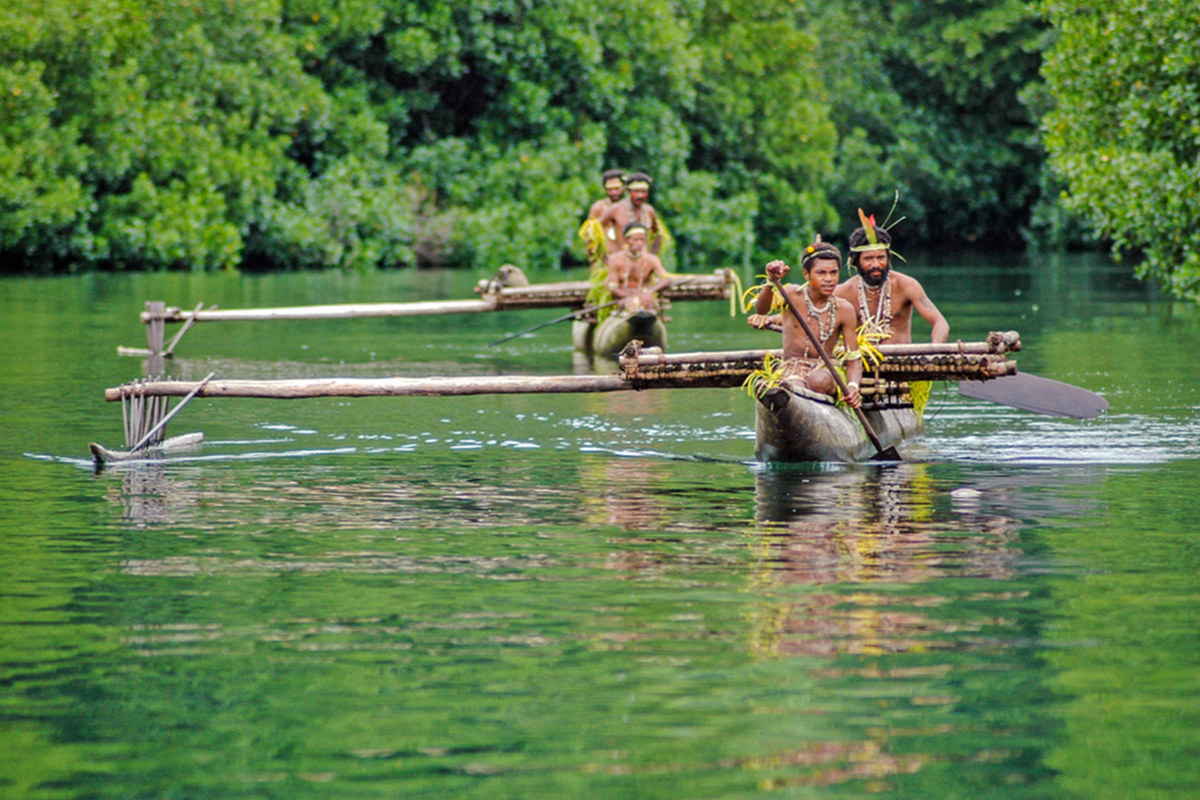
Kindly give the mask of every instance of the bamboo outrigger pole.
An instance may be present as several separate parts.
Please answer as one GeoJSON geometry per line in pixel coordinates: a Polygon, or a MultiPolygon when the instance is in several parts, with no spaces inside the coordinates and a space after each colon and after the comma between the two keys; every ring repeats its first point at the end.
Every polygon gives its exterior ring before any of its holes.
{"type": "MultiPolygon", "coordinates": [[[[404,303],[345,304],[248,309],[232,309],[186,312],[173,308],[167,309],[162,319],[166,322],[183,322],[189,320],[197,322],[342,319],[376,317],[422,316],[461,313],[489,312],[496,310],[497,306],[485,300],[447,300],[404,303]]],[[[149,323],[154,317],[148,312],[142,312],[142,321],[149,323]]]]}
{"type": "MultiPolygon", "coordinates": [[[[714,374],[708,379],[693,375],[640,378],[615,375],[507,376],[361,379],[339,378],[304,380],[225,380],[211,381],[197,392],[197,396],[275,399],[295,399],[325,397],[422,396],[434,397],[497,394],[597,393],[640,390],[654,388],[728,388],[738,386],[744,378],[738,374],[714,374]]],[[[151,381],[125,387],[125,395],[164,396],[169,397],[184,396],[198,388],[195,382],[151,381]]],[[[122,387],[106,388],[105,399],[111,401],[120,400],[122,387]]]]}
{"type": "MultiPolygon", "coordinates": [[[[503,376],[401,378],[338,378],[271,380],[216,380],[198,389],[197,396],[284,399],[327,397],[411,396],[463,396],[489,394],[525,394],[608,392],[663,388],[725,388],[741,386],[749,374],[759,367],[766,353],[779,354],[779,350],[759,350],[666,354],[656,349],[645,350],[631,346],[621,356],[622,373],[609,375],[503,376]]],[[[956,345],[943,345],[943,354],[897,356],[885,362],[878,374],[890,380],[987,380],[1015,372],[1016,364],[1001,353],[973,353],[969,344],[960,355],[956,345]]],[[[111,402],[126,397],[182,397],[197,389],[199,384],[179,381],[147,381],[106,389],[105,398],[111,402]]]]}
{"type": "MultiPolygon", "coordinates": [[[[167,323],[181,323],[190,319],[197,322],[237,321],[304,320],[418,316],[577,306],[582,307],[591,285],[589,281],[573,281],[522,287],[507,287],[485,293],[477,300],[444,300],[398,303],[374,303],[302,306],[248,309],[198,310],[191,313],[175,307],[164,308],[160,311],[147,310],[141,314],[142,322],[148,324],[160,320],[167,323]]],[[[720,269],[709,275],[689,276],[664,289],[660,295],[669,300],[707,300],[728,299],[735,278],[729,269],[720,269]]]]}

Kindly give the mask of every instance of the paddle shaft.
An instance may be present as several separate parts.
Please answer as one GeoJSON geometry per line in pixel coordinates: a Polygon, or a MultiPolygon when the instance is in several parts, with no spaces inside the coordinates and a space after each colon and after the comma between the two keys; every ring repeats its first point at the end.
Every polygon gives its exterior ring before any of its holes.
{"type": "Polygon", "coordinates": [[[570,319],[579,317],[588,313],[614,305],[620,302],[624,298],[618,298],[608,302],[594,306],[581,309],[512,334],[507,335],[488,344],[488,346],[495,346],[506,341],[516,338],[548,326],[570,319]]]}
{"type": "MultiPolygon", "coordinates": [[[[588,313],[620,303],[625,298],[617,298],[612,301],[578,310],[554,319],[506,336],[492,342],[487,346],[495,346],[506,341],[569,319],[577,318],[588,313]]],[[[680,286],[695,280],[696,276],[694,276],[670,285],[674,286],[680,286]]]]}
{"type": "MultiPolygon", "coordinates": [[[[822,343],[809,325],[806,316],[801,314],[785,291],[779,279],[768,276],[768,279],[780,296],[787,307],[798,321],[820,356],[844,397],[850,393],[845,381],[836,369],[831,357],[827,354],[822,343]]],[[[883,453],[884,449],[879,438],[870,424],[861,408],[854,409],[867,435],[879,454],[883,453]]],[[[831,298],[829,302],[834,302],[835,298],[831,298]]]]}

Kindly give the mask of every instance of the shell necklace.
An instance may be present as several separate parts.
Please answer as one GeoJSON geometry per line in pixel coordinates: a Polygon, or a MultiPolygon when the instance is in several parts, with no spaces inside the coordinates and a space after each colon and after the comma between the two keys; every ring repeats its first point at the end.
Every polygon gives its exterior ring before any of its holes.
{"type": "Polygon", "coordinates": [[[630,283],[633,277],[637,275],[637,283],[635,288],[641,289],[644,282],[647,276],[641,273],[641,266],[645,253],[644,249],[635,256],[627,249],[625,253],[627,266],[626,271],[626,284],[630,283]]]}
{"type": "Polygon", "coordinates": [[[880,333],[887,333],[890,337],[893,312],[891,297],[891,281],[885,277],[876,305],[875,313],[871,314],[866,293],[866,283],[860,276],[858,285],[859,315],[868,328],[880,333]]]}
{"type": "MultiPolygon", "coordinates": [[[[835,326],[834,301],[832,296],[828,298],[826,304],[820,308],[816,307],[809,294],[809,286],[805,285],[802,291],[809,316],[816,319],[818,324],[818,340],[823,348],[833,334],[835,326]]],[[[806,342],[805,351],[805,356],[808,356],[809,343],[806,342]]]]}

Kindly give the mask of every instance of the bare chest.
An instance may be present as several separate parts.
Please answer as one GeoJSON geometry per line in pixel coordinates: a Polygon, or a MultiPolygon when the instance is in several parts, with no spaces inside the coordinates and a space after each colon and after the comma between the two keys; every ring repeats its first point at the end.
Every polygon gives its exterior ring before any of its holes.
{"type": "Polygon", "coordinates": [[[643,286],[654,270],[646,257],[635,260],[623,259],[623,267],[618,274],[618,284],[624,288],[633,288],[643,286]]]}

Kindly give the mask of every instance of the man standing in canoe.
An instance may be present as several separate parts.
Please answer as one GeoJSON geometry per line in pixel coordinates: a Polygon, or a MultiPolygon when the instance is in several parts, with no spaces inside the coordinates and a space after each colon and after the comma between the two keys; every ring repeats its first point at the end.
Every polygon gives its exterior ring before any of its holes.
{"type": "Polygon", "coordinates": [[[631,221],[622,230],[621,238],[626,244],[621,252],[609,256],[609,269],[607,285],[613,297],[622,299],[618,306],[623,310],[634,312],[641,309],[658,311],[657,293],[671,284],[671,278],[656,255],[647,251],[648,230],[646,225],[638,221],[631,221]]]}
{"type": "Polygon", "coordinates": [[[875,341],[890,344],[906,344],[912,341],[911,327],[914,308],[932,327],[931,342],[940,344],[948,340],[949,323],[928,297],[916,278],[891,270],[891,237],[885,228],[874,225],[874,217],[868,217],[859,209],[862,226],[851,233],[849,262],[858,272],[837,288],[836,296],[851,303],[856,312],[858,326],[866,326],[865,333],[875,341]]]}
{"type": "Polygon", "coordinates": [[[588,256],[588,260],[593,270],[603,270],[607,255],[612,252],[616,241],[616,235],[612,227],[606,227],[600,221],[605,212],[622,201],[625,190],[625,180],[623,171],[619,169],[609,169],[602,174],[603,184],[607,197],[597,201],[591,206],[588,216],[579,230],[579,236],[584,240],[588,256]]]}
{"type": "MultiPolygon", "coordinates": [[[[859,383],[862,375],[861,353],[857,349],[855,309],[849,302],[834,295],[840,277],[841,253],[829,243],[818,242],[806,247],[802,261],[802,269],[808,282],[803,286],[786,285],[784,290],[798,310],[806,315],[809,326],[820,341],[826,353],[831,357],[840,337],[848,351],[842,356],[849,393],[843,400],[852,408],[860,407],[859,383]]],[[[836,397],[838,391],[835,380],[829,373],[815,347],[801,325],[784,303],[781,319],[783,341],[784,379],[802,383],[808,389],[836,397]]],[[[761,289],[755,303],[755,312],[762,320],[771,310],[775,300],[773,285],[768,282],[761,289]]],[[[781,281],[791,270],[783,261],[777,260],[766,264],[767,277],[781,281]]]]}
{"type": "Polygon", "coordinates": [[[664,231],[655,209],[647,202],[652,178],[644,173],[636,172],[628,176],[626,184],[628,196],[612,205],[600,216],[600,222],[606,229],[615,231],[615,238],[607,241],[609,256],[625,249],[624,228],[631,222],[640,222],[648,233],[649,254],[657,256],[662,246],[664,231]]]}
{"type": "Polygon", "coordinates": [[[607,196],[595,202],[591,207],[587,218],[599,220],[608,209],[622,200],[625,192],[625,183],[623,170],[618,169],[609,169],[602,174],[603,184],[607,196]]]}

